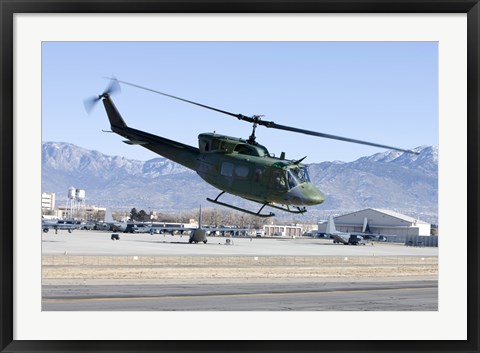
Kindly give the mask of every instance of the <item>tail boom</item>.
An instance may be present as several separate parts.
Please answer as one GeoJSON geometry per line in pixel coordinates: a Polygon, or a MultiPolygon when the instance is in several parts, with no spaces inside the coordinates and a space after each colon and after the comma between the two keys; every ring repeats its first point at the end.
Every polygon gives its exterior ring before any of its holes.
{"type": "Polygon", "coordinates": [[[127,139],[126,144],[132,144],[139,145],[188,168],[195,170],[197,166],[197,160],[199,153],[199,149],[194,147],[171,140],[136,129],[128,127],[113,103],[108,95],[103,101],[111,127],[111,131],[127,139]]]}

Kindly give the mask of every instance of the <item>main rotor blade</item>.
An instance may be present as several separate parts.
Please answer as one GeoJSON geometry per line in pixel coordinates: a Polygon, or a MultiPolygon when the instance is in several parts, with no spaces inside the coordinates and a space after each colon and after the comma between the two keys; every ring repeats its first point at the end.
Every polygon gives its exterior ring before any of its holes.
{"type": "MultiPolygon", "coordinates": [[[[116,80],[119,82],[127,85],[145,90],[172,98],[192,104],[209,109],[215,111],[235,117],[241,120],[244,116],[241,114],[236,114],[219,109],[202,104],[192,101],[178,97],[165,93],[149,88],[141,86],[135,84],[120,80],[116,80]]],[[[244,117],[247,118],[249,117],[244,117]]]]}
{"type": "Polygon", "coordinates": [[[309,135],[348,142],[378,147],[410,153],[417,154],[419,153],[414,151],[376,143],[365,141],[344,137],[313,131],[277,124],[273,122],[265,121],[259,121],[258,124],[264,126],[268,128],[273,128],[281,130],[290,131],[309,135]]]}
{"type": "Polygon", "coordinates": [[[389,149],[404,152],[418,154],[418,152],[381,144],[344,137],[308,130],[277,124],[272,121],[265,121],[260,119],[260,116],[256,115],[250,117],[240,114],[236,114],[199,103],[185,99],[135,84],[113,78],[112,80],[134,87],[145,90],[165,96],[185,102],[218,112],[235,117],[240,120],[264,126],[268,128],[273,128],[281,130],[290,131],[314,136],[344,141],[354,143],[389,149]]]}

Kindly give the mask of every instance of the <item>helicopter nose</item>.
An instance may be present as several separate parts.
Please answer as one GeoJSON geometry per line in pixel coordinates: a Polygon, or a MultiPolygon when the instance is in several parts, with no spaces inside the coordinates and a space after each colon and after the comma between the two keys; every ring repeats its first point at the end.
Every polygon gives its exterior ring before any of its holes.
{"type": "Polygon", "coordinates": [[[290,190],[288,194],[288,198],[291,203],[292,204],[300,206],[305,205],[315,205],[320,204],[325,201],[325,197],[323,193],[310,183],[304,183],[290,190]]]}
{"type": "Polygon", "coordinates": [[[307,189],[309,190],[305,193],[304,202],[307,205],[315,205],[323,203],[325,200],[325,195],[319,190],[311,184],[310,183],[310,188],[307,189]]]}

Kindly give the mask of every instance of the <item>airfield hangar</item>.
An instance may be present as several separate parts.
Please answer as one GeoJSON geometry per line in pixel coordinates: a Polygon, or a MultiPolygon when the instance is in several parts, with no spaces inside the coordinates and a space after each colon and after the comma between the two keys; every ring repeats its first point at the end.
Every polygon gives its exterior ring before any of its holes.
{"type": "MultiPolygon", "coordinates": [[[[368,208],[363,210],[358,211],[335,217],[334,218],[336,229],[343,232],[356,233],[366,232],[371,234],[394,235],[403,237],[410,236],[429,236],[431,231],[431,224],[393,211],[381,209],[368,208]]],[[[326,222],[319,224],[318,232],[326,232],[326,222]]]]}

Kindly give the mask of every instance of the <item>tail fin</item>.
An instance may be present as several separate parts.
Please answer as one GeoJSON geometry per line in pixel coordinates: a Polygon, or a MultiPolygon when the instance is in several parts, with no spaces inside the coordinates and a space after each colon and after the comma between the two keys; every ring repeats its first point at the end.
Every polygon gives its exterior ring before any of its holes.
{"type": "Polygon", "coordinates": [[[362,233],[371,233],[371,231],[369,225],[368,220],[365,216],[364,221],[363,227],[362,229],[362,233]]]}
{"type": "Polygon", "coordinates": [[[202,213],[201,206],[200,204],[199,213],[199,217],[198,228],[201,229],[202,227],[202,213]]]}
{"type": "Polygon", "coordinates": [[[112,129],[115,127],[123,128],[127,126],[124,120],[123,119],[115,106],[109,96],[107,96],[103,99],[103,103],[105,107],[112,129]]]}
{"type": "Polygon", "coordinates": [[[105,215],[104,220],[106,222],[113,222],[113,219],[111,211],[108,207],[105,211],[105,215]]]}
{"type": "Polygon", "coordinates": [[[330,215],[327,223],[326,232],[328,234],[332,234],[336,233],[335,223],[334,222],[333,217],[334,216],[330,215]]]}

